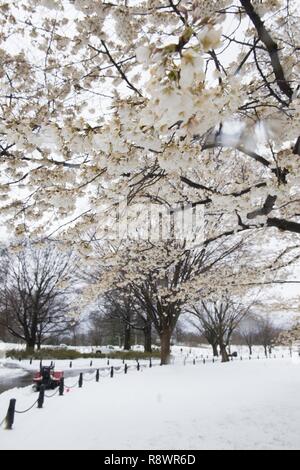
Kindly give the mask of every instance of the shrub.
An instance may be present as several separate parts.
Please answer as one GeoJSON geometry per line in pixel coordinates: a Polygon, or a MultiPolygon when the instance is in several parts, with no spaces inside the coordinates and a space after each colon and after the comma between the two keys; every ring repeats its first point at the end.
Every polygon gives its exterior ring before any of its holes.
{"type": "Polygon", "coordinates": [[[6,357],[17,360],[21,359],[48,360],[74,360],[82,358],[83,359],[91,359],[96,358],[130,360],[138,360],[154,358],[160,358],[160,351],[155,351],[151,353],[147,353],[135,351],[118,351],[110,352],[105,354],[95,353],[86,353],[82,354],[76,350],[70,349],[58,349],[44,348],[33,353],[22,350],[23,351],[15,350],[10,350],[6,352],[6,357]]]}
{"type": "Polygon", "coordinates": [[[6,357],[14,359],[29,359],[31,358],[35,360],[73,360],[81,358],[82,356],[78,351],[74,350],[56,349],[47,348],[36,351],[32,354],[31,352],[14,350],[10,350],[6,352],[6,357]]]}

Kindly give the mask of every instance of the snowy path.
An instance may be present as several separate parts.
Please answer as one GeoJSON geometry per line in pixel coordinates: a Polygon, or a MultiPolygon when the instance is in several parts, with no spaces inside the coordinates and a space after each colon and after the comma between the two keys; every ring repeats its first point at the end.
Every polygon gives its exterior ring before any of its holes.
{"type": "Polygon", "coordinates": [[[7,368],[0,363],[0,379],[3,378],[21,376],[26,375],[26,371],[25,371],[21,369],[13,369],[7,368]]]}
{"type": "MultiPolygon", "coordinates": [[[[9,432],[0,429],[0,449],[160,449],[300,449],[300,363],[289,360],[280,360],[208,365],[157,367],[139,372],[133,371],[127,375],[118,375],[113,379],[102,379],[99,384],[87,383],[82,390],[73,389],[63,397],[56,397],[47,401],[43,410],[36,409],[25,415],[17,415],[14,430],[9,432]]],[[[17,407],[25,408],[35,398],[31,391],[27,389],[7,392],[0,396],[0,421],[10,399],[13,395],[18,401],[17,407]]]]}

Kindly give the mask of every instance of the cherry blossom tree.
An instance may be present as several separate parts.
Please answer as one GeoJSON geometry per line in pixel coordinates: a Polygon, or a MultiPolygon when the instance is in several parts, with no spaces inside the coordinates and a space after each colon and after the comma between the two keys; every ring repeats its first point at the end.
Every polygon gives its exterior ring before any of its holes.
{"type": "Polygon", "coordinates": [[[87,290],[89,296],[100,296],[108,292],[114,293],[116,289],[121,291],[123,295],[127,292],[128,302],[137,302],[153,325],[159,335],[161,344],[161,358],[162,364],[168,363],[170,354],[170,346],[171,338],[185,304],[195,296],[206,295],[214,289],[215,283],[221,272],[226,277],[232,276],[233,284],[235,279],[234,270],[230,264],[234,259],[238,257],[237,252],[241,247],[241,240],[236,240],[231,244],[222,242],[214,243],[211,247],[190,248],[185,241],[171,239],[153,245],[144,241],[133,241],[125,243],[109,253],[104,248],[104,254],[96,251],[94,260],[90,259],[90,272],[88,276],[90,280],[87,290]]]}
{"type": "Polygon", "coordinates": [[[249,291],[254,293],[266,284],[272,283],[296,255],[286,258],[282,252],[280,257],[275,254],[269,259],[262,260],[256,251],[257,263],[253,264],[254,249],[249,239],[247,244],[244,238],[240,236],[229,241],[227,238],[198,246],[191,246],[185,241],[170,239],[155,244],[145,241],[127,240],[117,246],[97,245],[93,255],[89,255],[89,270],[86,275],[87,282],[87,295],[82,302],[87,302],[105,295],[114,296],[116,292],[120,292],[127,297],[127,303],[138,303],[147,318],[151,320],[161,342],[161,355],[162,365],[169,362],[171,338],[180,316],[187,311],[187,307],[198,302],[226,296],[229,291],[233,294],[248,295],[249,291]]]}
{"type": "Polygon", "coordinates": [[[137,198],[173,204],[184,201],[203,205],[210,212],[218,213],[222,221],[211,235],[216,236],[269,227],[299,233],[298,213],[299,131],[299,32],[296,0],[186,1],[159,0],[115,2],[76,0],[23,0],[1,4],[1,111],[2,212],[13,225],[17,235],[48,228],[50,236],[54,221],[77,219],[69,233],[70,239],[84,227],[99,225],[99,215],[114,204],[120,195],[130,201],[137,198]],[[53,215],[47,222],[31,223],[46,213],[53,215]],[[78,201],[85,201],[84,211],[79,210],[78,201]],[[11,189],[20,188],[18,197],[11,189]]]}
{"type": "Polygon", "coordinates": [[[242,258],[236,261],[238,275],[227,268],[200,271],[199,256],[215,243],[235,245],[237,237],[256,236],[256,244],[264,247],[268,272],[272,261],[277,266],[297,261],[295,238],[300,233],[299,192],[300,148],[299,127],[300,105],[299,82],[299,20],[297,0],[133,0],[110,2],[98,0],[11,0],[0,4],[0,55],[2,67],[0,74],[1,91],[0,96],[0,207],[3,226],[21,240],[30,237],[63,240],[67,247],[75,244],[88,265],[93,257],[93,237],[105,241],[112,231],[114,210],[122,200],[130,206],[154,204],[172,211],[183,204],[204,208],[205,227],[203,250],[187,251],[158,243],[151,250],[151,258],[141,259],[141,245],[130,246],[130,256],[123,248],[113,254],[115,268],[105,277],[134,286],[138,275],[136,291],[141,296],[141,285],[148,297],[149,310],[164,345],[164,362],[168,356],[169,338],[186,298],[205,288],[214,291],[227,275],[240,290],[262,282],[273,282],[274,278],[262,278],[263,267],[254,256],[246,264],[242,258]],[[275,246],[275,241],[289,246],[273,260],[267,252],[270,245],[275,246]],[[178,296],[175,272],[182,276],[185,293],[178,296]],[[186,265],[192,274],[186,282],[186,265]],[[166,307],[165,286],[170,289],[166,307]]]}
{"type": "Polygon", "coordinates": [[[298,346],[298,352],[300,355],[299,343],[300,345],[300,325],[298,321],[295,324],[286,331],[280,332],[274,343],[277,346],[288,346],[290,350],[290,354],[292,357],[293,352],[293,348],[294,346],[298,346]]]}

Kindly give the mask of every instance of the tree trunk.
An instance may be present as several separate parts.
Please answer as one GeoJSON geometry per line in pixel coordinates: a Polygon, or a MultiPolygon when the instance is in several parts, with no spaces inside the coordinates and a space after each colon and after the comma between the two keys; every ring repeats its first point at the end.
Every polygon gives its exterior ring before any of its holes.
{"type": "Polygon", "coordinates": [[[30,353],[33,354],[35,349],[35,341],[31,339],[28,339],[26,342],[26,353],[30,353]]]}
{"type": "Polygon", "coordinates": [[[229,362],[229,358],[226,347],[225,345],[220,345],[220,351],[222,359],[222,363],[224,363],[229,362]]]}
{"type": "Polygon", "coordinates": [[[143,330],[144,334],[144,351],[148,353],[152,353],[152,329],[151,322],[150,324],[146,326],[143,330]]]}
{"type": "Polygon", "coordinates": [[[211,345],[213,349],[213,356],[215,357],[219,357],[218,346],[217,344],[213,344],[211,345]]]}
{"type": "Polygon", "coordinates": [[[249,345],[248,348],[249,346],[249,351],[251,357],[253,353],[253,351],[252,346],[249,345]]]}
{"type": "Polygon", "coordinates": [[[124,350],[128,351],[131,350],[131,327],[129,325],[125,325],[124,338],[124,350]]]}
{"type": "Polygon", "coordinates": [[[161,365],[166,365],[170,363],[171,346],[170,348],[170,346],[172,333],[171,333],[170,329],[166,329],[160,334],[161,352],[161,365]]]}

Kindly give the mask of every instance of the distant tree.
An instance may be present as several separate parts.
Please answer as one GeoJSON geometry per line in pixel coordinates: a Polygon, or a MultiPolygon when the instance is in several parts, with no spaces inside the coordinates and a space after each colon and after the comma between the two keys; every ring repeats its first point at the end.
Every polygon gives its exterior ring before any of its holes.
{"type": "Polygon", "coordinates": [[[145,352],[152,352],[152,321],[131,292],[127,289],[120,289],[110,291],[104,295],[98,311],[93,311],[90,317],[93,327],[98,335],[102,336],[104,331],[111,330],[113,338],[116,335],[123,338],[122,342],[125,350],[130,350],[132,343],[132,335],[134,331],[142,332],[144,337],[144,344],[145,352]]]}
{"type": "Polygon", "coordinates": [[[90,344],[93,345],[98,346],[102,346],[104,343],[105,333],[103,325],[103,319],[102,315],[100,315],[98,310],[94,310],[89,314],[88,325],[89,325],[88,334],[90,340],[90,344]]]}
{"type": "Polygon", "coordinates": [[[177,344],[181,344],[184,342],[185,336],[185,331],[183,323],[179,321],[176,326],[175,331],[175,335],[174,333],[175,340],[177,344]]]}
{"type": "Polygon", "coordinates": [[[251,316],[244,321],[240,324],[239,333],[244,344],[248,346],[250,356],[252,356],[253,352],[253,346],[259,342],[259,336],[258,338],[259,330],[259,320],[256,316],[251,316]]]}
{"type": "MultiPolygon", "coordinates": [[[[211,343],[215,344],[214,341],[219,346],[222,359],[222,362],[229,362],[229,357],[227,349],[229,345],[233,334],[241,322],[249,312],[249,307],[246,307],[234,301],[228,296],[224,296],[222,300],[216,301],[202,301],[197,305],[192,307],[190,312],[197,318],[199,325],[199,330],[205,335],[207,334],[210,339],[211,343]]],[[[218,351],[214,350],[214,354],[218,351]]]]}
{"type": "Polygon", "coordinates": [[[290,353],[291,357],[293,353],[293,349],[295,345],[298,347],[298,352],[300,356],[300,351],[299,347],[300,341],[300,325],[298,320],[296,323],[287,330],[283,331],[281,331],[275,341],[276,346],[288,346],[290,353]]]}
{"type": "Polygon", "coordinates": [[[199,323],[199,318],[198,314],[199,310],[197,308],[196,320],[192,319],[189,320],[189,322],[192,326],[198,330],[200,336],[203,336],[210,346],[211,346],[213,350],[213,354],[214,358],[219,356],[218,343],[218,337],[217,332],[213,325],[209,324],[209,322],[205,322],[201,321],[199,323]]]}
{"type": "Polygon", "coordinates": [[[68,328],[75,321],[70,317],[71,309],[68,286],[71,279],[71,273],[74,269],[71,253],[63,253],[59,251],[51,244],[44,248],[38,248],[33,245],[24,247],[22,251],[15,254],[8,249],[3,251],[1,259],[1,269],[2,275],[0,287],[0,324],[14,337],[25,342],[28,351],[33,351],[36,346],[40,347],[47,337],[59,334],[68,328]]]}
{"type": "Polygon", "coordinates": [[[255,343],[255,341],[257,337],[257,333],[255,330],[249,329],[244,331],[243,330],[242,337],[246,345],[248,346],[250,356],[252,356],[253,352],[253,347],[255,343]]]}
{"type": "Polygon", "coordinates": [[[273,321],[268,315],[263,317],[261,316],[258,321],[258,332],[257,336],[259,343],[264,347],[265,355],[271,354],[275,342],[279,335],[282,330],[274,325],[273,321]]]}

